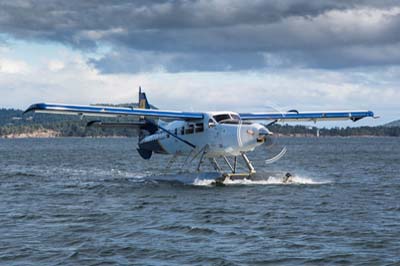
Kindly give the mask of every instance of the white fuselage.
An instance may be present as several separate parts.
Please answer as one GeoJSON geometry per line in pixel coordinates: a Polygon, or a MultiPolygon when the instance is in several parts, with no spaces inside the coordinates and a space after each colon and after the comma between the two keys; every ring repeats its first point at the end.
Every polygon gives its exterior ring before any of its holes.
{"type": "MultiPolygon", "coordinates": [[[[256,123],[242,123],[237,114],[230,112],[213,112],[209,113],[204,113],[204,118],[201,120],[164,122],[159,120],[159,125],[180,138],[196,146],[195,150],[207,149],[206,157],[233,156],[237,156],[244,152],[251,151],[264,143],[266,137],[269,133],[264,126],[256,123]]],[[[160,153],[176,155],[188,155],[193,152],[194,148],[175,137],[164,131],[160,130],[155,133],[147,136],[142,139],[138,144],[146,147],[156,153],[160,153]]]]}

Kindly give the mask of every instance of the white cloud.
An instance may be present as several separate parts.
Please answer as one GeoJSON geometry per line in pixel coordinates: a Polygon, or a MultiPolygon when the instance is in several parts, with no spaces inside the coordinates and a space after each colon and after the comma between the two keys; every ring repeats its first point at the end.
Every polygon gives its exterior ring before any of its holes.
{"type": "Polygon", "coordinates": [[[29,71],[29,67],[27,63],[23,61],[4,58],[0,58],[0,73],[13,74],[21,74],[26,73],[29,71]]]}
{"type": "Polygon", "coordinates": [[[60,71],[65,68],[64,62],[63,62],[59,60],[50,60],[48,63],[48,68],[49,70],[55,72],[60,71]]]}
{"type": "Polygon", "coordinates": [[[108,30],[84,30],[79,32],[75,37],[77,40],[81,38],[90,40],[95,41],[101,40],[102,38],[109,37],[113,35],[120,35],[125,34],[127,33],[126,29],[124,29],[120,27],[115,27],[117,28],[112,28],[108,30]]]}
{"type": "Polygon", "coordinates": [[[2,46],[0,42],[0,54],[4,54],[10,51],[10,48],[6,46],[2,46]]]}

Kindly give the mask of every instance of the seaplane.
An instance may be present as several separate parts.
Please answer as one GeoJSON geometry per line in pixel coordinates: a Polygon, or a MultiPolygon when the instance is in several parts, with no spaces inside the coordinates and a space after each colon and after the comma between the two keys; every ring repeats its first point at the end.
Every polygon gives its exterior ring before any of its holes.
{"type": "MultiPolygon", "coordinates": [[[[123,127],[138,129],[138,138],[137,151],[143,160],[148,160],[155,154],[172,155],[172,161],[178,157],[185,157],[191,161],[196,160],[196,171],[200,172],[204,161],[208,159],[211,164],[220,175],[216,180],[216,184],[222,184],[228,179],[232,180],[237,178],[250,179],[257,173],[247,154],[270,140],[274,134],[267,128],[278,122],[328,121],[351,120],[355,122],[366,117],[375,117],[372,111],[362,110],[303,112],[296,110],[290,110],[286,112],[275,112],[239,113],[231,111],[217,111],[193,112],[162,110],[157,109],[150,105],[146,95],[139,86],[139,102],[136,108],[89,105],[78,105],[47,103],[36,103],[28,107],[24,113],[32,112],[41,113],[76,115],[83,117],[97,117],[97,119],[87,122],[88,127],[123,127]],[[238,159],[241,159],[245,166],[245,171],[238,172],[238,159]],[[228,171],[223,171],[217,160],[225,162],[228,171]],[[116,122],[109,122],[110,118],[115,118],[116,122]],[[120,118],[125,118],[124,122],[119,122],[120,118]],[[107,118],[107,122],[100,119],[107,118]]],[[[274,162],[283,157],[286,152],[286,147],[278,154],[267,161],[274,162]]],[[[291,174],[287,173],[284,177],[284,181],[290,181],[291,174]]]]}

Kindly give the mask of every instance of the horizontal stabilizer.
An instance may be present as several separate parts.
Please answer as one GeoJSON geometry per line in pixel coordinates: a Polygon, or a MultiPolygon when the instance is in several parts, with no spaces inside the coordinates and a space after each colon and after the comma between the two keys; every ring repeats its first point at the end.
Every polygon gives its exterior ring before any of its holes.
{"type": "Polygon", "coordinates": [[[111,128],[139,128],[147,123],[143,122],[136,122],[122,123],[114,122],[103,122],[99,120],[96,120],[88,122],[86,126],[89,127],[111,128]]]}

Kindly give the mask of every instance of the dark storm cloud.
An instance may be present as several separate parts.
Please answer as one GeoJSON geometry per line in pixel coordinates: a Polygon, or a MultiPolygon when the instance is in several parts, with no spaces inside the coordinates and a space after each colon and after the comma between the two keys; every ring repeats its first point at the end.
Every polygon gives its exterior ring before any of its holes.
{"type": "Polygon", "coordinates": [[[271,66],[293,64],[305,66],[328,68],[337,68],[364,65],[399,64],[400,59],[396,51],[400,46],[400,17],[396,14],[387,14],[384,23],[378,27],[359,22],[354,18],[347,23],[334,18],[322,17],[332,11],[371,9],[390,10],[398,5],[398,1],[352,1],[328,0],[324,1],[298,0],[254,1],[109,1],[83,1],[79,0],[59,1],[50,0],[32,1],[15,0],[0,2],[0,32],[20,39],[40,41],[52,41],[62,43],[80,49],[93,49],[101,45],[109,45],[114,50],[103,58],[90,62],[104,72],[126,72],[145,71],[160,67],[169,71],[218,71],[262,68],[270,66],[271,59],[275,63],[271,66]]]}

